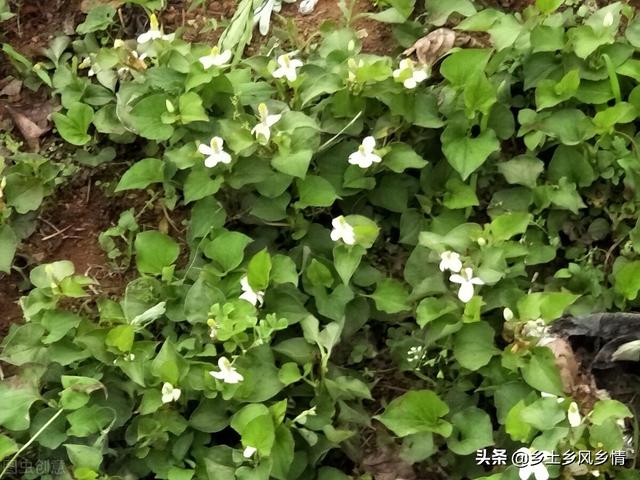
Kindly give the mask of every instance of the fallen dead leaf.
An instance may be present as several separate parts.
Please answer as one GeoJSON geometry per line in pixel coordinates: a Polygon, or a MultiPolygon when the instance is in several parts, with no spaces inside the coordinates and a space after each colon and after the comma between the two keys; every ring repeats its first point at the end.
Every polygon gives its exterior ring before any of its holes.
{"type": "Polygon", "coordinates": [[[425,65],[432,66],[453,48],[457,47],[476,48],[488,46],[486,39],[482,38],[477,38],[472,34],[461,32],[457,32],[448,28],[440,28],[431,32],[418,40],[409,48],[404,51],[402,55],[409,56],[415,54],[419,63],[425,65]]]}

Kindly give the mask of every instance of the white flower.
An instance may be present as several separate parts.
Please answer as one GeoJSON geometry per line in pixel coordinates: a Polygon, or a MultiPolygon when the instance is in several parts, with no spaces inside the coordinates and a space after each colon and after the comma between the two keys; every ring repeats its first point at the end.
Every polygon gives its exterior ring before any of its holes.
{"type": "Polygon", "coordinates": [[[244,449],[243,454],[244,458],[250,458],[254,455],[257,450],[256,448],[249,446],[248,446],[244,449]]]}
{"type": "Polygon", "coordinates": [[[417,85],[428,78],[428,72],[423,68],[415,68],[414,62],[410,59],[404,59],[400,61],[399,68],[393,71],[393,75],[396,80],[402,82],[405,88],[409,89],[413,89],[417,87],[417,85]]]}
{"type": "Polygon", "coordinates": [[[513,311],[510,308],[506,307],[503,311],[503,317],[505,321],[510,322],[514,317],[513,311]]]}
{"type": "Polygon", "coordinates": [[[209,145],[202,144],[198,146],[198,151],[202,154],[207,156],[204,163],[206,167],[211,168],[215,167],[219,163],[229,164],[231,161],[231,156],[223,150],[224,141],[222,138],[215,136],[211,140],[209,145]]]}
{"type": "Polygon", "coordinates": [[[415,347],[411,347],[408,351],[407,358],[409,362],[413,363],[418,361],[423,357],[424,351],[424,347],[422,346],[413,346],[415,347]]]}
{"type": "Polygon", "coordinates": [[[7,184],[7,180],[6,177],[3,176],[1,180],[0,181],[0,200],[2,200],[4,196],[4,190],[7,184]]]}
{"type": "Polygon", "coordinates": [[[232,53],[229,49],[221,53],[220,50],[217,46],[213,47],[209,55],[205,56],[199,58],[199,62],[202,64],[205,69],[209,69],[214,66],[219,67],[226,65],[232,57],[232,53]]]}
{"type": "Polygon", "coordinates": [[[597,477],[598,477],[600,476],[600,472],[598,470],[594,470],[590,472],[592,476],[597,477]]]}
{"type": "Polygon", "coordinates": [[[571,403],[568,409],[567,416],[570,425],[575,428],[580,426],[582,420],[581,417],[578,406],[576,402],[571,402],[571,403]]]}
{"type": "Polygon", "coordinates": [[[181,390],[173,387],[169,382],[164,382],[162,389],[162,403],[170,403],[179,399],[181,394],[181,390]]]}
{"type": "Polygon", "coordinates": [[[268,111],[267,107],[264,103],[260,103],[258,107],[259,117],[260,115],[260,122],[250,131],[258,139],[262,138],[264,143],[268,143],[271,136],[271,132],[270,128],[278,122],[281,118],[281,114],[270,115],[268,111]]]}
{"type": "Polygon", "coordinates": [[[302,0],[300,3],[299,8],[299,12],[303,15],[308,15],[313,12],[313,11],[315,7],[318,2],[318,0],[302,0]]]}
{"type": "Polygon", "coordinates": [[[255,306],[259,304],[261,306],[263,303],[264,292],[262,291],[255,292],[251,287],[248,280],[248,278],[245,274],[242,278],[240,282],[243,293],[241,294],[239,298],[247,301],[255,306]]]}
{"type": "Polygon", "coordinates": [[[374,163],[381,163],[381,157],[374,153],[375,145],[375,139],[371,136],[366,136],[363,140],[357,151],[350,155],[348,161],[350,164],[357,165],[362,168],[368,168],[374,163]]]}
{"type": "Polygon", "coordinates": [[[469,302],[474,295],[474,285],[482,285],[485,283],[479,278],[473,276],[473,270],[470,268],[464,268],[460,274],[454,274],[450,276],[450,282],[461,284],[458,294],[458,298],[465,303],[469,302]]]}
{"type": "MultiPolygon", "coordinates": [[[[532,450],[523,447],[516,452],[521,452],[528,454],[528,464],[519,467],[519,476],[520,480],[530,480],[532,477],[536,480],[548,480],[550,477],[547,469],[543,461],[539,463],[534,464],[534,453],[532,450]]],[[[549,455],[547,452],[543,452],[545,460],[549,455]]]]}
{"type": "Polygon", "coordinates": [[[458,253],[450,251],[446,251],[440,254],[441,261],[439,265],[440,270],[443,272],[446,270],[449,270],[455,273],[459,273],[462,268],[462,263],[460,259],[460,255],[458,253]]]}
{"type": "Polygon", "coordinates": [[[608,12],[605,16],[603,20],[603,26],[605,27],[609,27],[613,25],[614,21],[614,17],[612,12],[608,12]]]}
{"type": "Polygon", "coordinates": [[[155,14],[153,14],[149,17],[150,19],[150,27],[148,31],[138,36],[137,41],[138,43],[143,44],[156,39],[160,39],[168,41],[172,41],[176,35],[172,34],[163,34],[159,27],[159,23],[155,14]]]}
{"type": "Polygon", "coordinates": [[[244,378],[231,364],[229,360],[225,357],[221,357],[218,361],[219,372],[211,371],[209,373],[211,376],[226,383],[231,384],[236,384],[244,380],[244,378]]]}
{"type": "Polygon", "coordinates": [[[335,242],[342,240],[345,244],[350,245],[354,245],[356,242],[355,232],[352,226],[347,222],[343,215],[337,217],[332,220],[332,225],[333,229],[330,235],[331,239],[335,242]]]}
{"type": "Polygon", "coordinates": [[[562,403],[564,400],[564,398],[556,396],[556,395],[549,393],[545,392],[541,392],[541,397],[546,398],[550,398],[555,399],[557,403],[562,403]]]}
{"type": "Polygon", "coordinates": [[[277,63],[279,67],[272,74],[274,78],[280,78],[285,77],[290,82],[294,82],[297,78],[297,69],[303,66],[303,62],[298,59],[292,58],[291,59],[290,54],[282,54],[277,59],[277,63]]]}

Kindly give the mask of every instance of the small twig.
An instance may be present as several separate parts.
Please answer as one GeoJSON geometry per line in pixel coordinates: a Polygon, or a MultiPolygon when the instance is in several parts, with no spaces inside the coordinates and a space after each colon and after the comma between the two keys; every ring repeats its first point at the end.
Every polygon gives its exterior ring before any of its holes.
{"type": "Polygon", "coordinates": [[[5,475],[11,466],[15,461],[24,451],[28,449],[31,444],[63,413],[64,409],[60,409],[30,438],[28,442],[23,445],[11,458],[6,464],[0,475],[1,480],[5,475]]]}
{"type": "MultiPolygon", "coordinates": [[[[70,225],[61,230],[58,230],[52,234],[49,235],[42,238],[41,241],[47,241],[60,235],[71,228],[72,226],[70,225]]],[[[74,237],[66,237],[69,238],[74,238],[74,237]]],[[[76,237],[75,238],[79,238],[80,237],[76,237]]]]}

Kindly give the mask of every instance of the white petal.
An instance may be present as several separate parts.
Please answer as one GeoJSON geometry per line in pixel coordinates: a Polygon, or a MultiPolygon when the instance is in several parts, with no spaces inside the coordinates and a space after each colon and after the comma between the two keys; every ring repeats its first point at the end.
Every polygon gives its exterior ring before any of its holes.
{"type": "Polygon", "coordinates": [[[212,154],[205,159],[204,163],[207,168],[214,168],[218,163],[218,158],[216,154],[212,154]]]}
{"type": "Polygon", "coordinates": [[[572,427],[577,428],[581,423],[581,418],[578,406],[576,402],[572,402],[569,407],[567,414],[568,421],[572,427]]]}
{"type": "Polygon", "coordinates": [[[246,458],[251,458],[257,450],[256,448],[249,446],[248,446],[244,449],[243,453],[243,456],[246,458]]]}
{"type": "Polygon", "coordinates": [[[215,65],[215,59],[210,55],[208,56],[204,56],[199,58],[199,62],[202,64],[205,69],[208,69],[215,65]]]}
{"type": "Polygon", "coordinates": [[[371,153],[375,149],[376,143],[375,138],[372,136],[368,136],[363,139],[362,144],[363,149],[364,148],[365,152],[371,153]]]}
{"type": "Polygon", "coordinates": [[[534,473],[532,467],[528,466],[524,466],[524,467],[519,468],[519,476],[520,480],[529,480],[530,476],[534,473]]]}
{"type": "Polygon", "coordinates": [[[483,285],[485,284],[484,281],[477,277],[474,277],[469,280],[470,282],[471,283],[475,285],[483,285]]]}
{"type": "Polygon", "coordinates": [[[423,70],[415,70],[413,74],[413,78],[416,82],[420,83],[428,78],[428,74],[423,70]]]}
{"type": "Polygon", "coordinates": [[[410,89],[412,89],[416,88],[417,84],[413,77],[409,77],[411,78],[406,79],[403,84],[404,84],[405,88],[410,89]]]}
{"type": "Polygon", "coordinates": [[[217,154],[218,160],[220,162],[225,164],[229,164],[232,160],[231,155],[224,151],[222,151],[217,154]]]}
{"type": "Polygon", "coordinates": [[[231,59],[232,58],[232,54],[231,50],[224,50],[218,57],[219,60],[221,65],[224,64],[228,63],[231,59]]]}
{"type": "Polygon", "coordinates": [[[265,121],[266,126],[270,127],[274,125],[280,120],[282,115],[280,114],[275,114],[273,115],[268,115],[265,121]]]}
{"type": "Polygon", "coordinates": [[[273,71],[272,76],[275,78],[280,78],[284,76],[285,75],[285,71],[284,67],[281,67],[273,71]]]}
{"type": "Polygon", "coordinates": [[[352,153],[349,157],[348,161],[350,164],[357,165],[363,168],[367,167],[366,163],[367,161],[364,155],[359,151],[352,153]]]}
{"type": "Polygon", "coordinates": [[[375,163],[379,163],[382,161],[381,157],[376,154],[372,153],[366,154],[369,164],[375,163]]]}
{"type": "Polygon", "coordinates": [[[547,480],[551,477],[550,476],[546,467],[543,463],[541,463],[534,466],[533,467],[533,471],[535,479],[536,480],[547,480]]]}
{"type": "Polygon", "coordinates": [[[289,82],[294,82],[297,78],[297,73],[295,69],[293,68],[288,68],[285,73],[286,77],[289,82]]]}
{"type": "Polygon", "coordinates": [[[449,278],[450,281],[454,283],[462,284],[467,283],[467,280],[459,274],[452,274],[449,278]]]}
{"type": "Polygon", "coordinates": [[[472,298],[474,294],[473,284],[466,282],[461,284],[458,294],[458,298],[464,303],[465,303],[469,302],[472,298]]]}
{"type": "Polygon", "coordinates": [[[211,155],[214,153],[212,148],[208,145],[204,144],[200,144],[198,147],[198,152],[204,155],[211,155]]]}

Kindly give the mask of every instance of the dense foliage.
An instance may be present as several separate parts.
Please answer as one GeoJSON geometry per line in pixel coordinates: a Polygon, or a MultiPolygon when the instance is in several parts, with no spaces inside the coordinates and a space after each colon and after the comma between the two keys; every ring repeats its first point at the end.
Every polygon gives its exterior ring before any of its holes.
{"type": "MultiPolygon", "coordinates": [[[[259,479],[367,479],[342,467],[362,460],[364,439],[373,451],[392,436],[399,447],[398,461],[448,473],[450,479],[518,479],[517,466],[479,467],[475,450],[495,446],[513,451],[523,447],[544,451],[625,449],[627,406],[604,398],[580,415],[557,370],[553,353],[544,345],[547,324],[563,314],[636,308],[640,282],[638,211],[640,159],[636,127],[640,108],[639,20],[633,10],[617,2],[601,9],[568,6],[557,0],[540,0],[520,16],[487,9],[477,12],[470,2],[458,0],[428,7],[427,20],[440,27],[452,13],[466,17],[456,31],[489,32],[492,47],[456,49],[431,71],[411,62],[361,52],[361,41],[351,27],[325,29],[317,44],[273,48],[264,54],[242,59],[221,48],[187,43],[163,32],[153,16],[149,31],[136,40],[111,40],[103,33],[112,19],[96,13],[79,27],[79,39],[58,38],[39,71],[64,106],[53,118],[60,136],[100,163],[123,151],[135,160],[114,189],[159,192],[165,208],[188,210],[186,239],[176,239],[162,231],[138,231],[130,212],[101,240],[113,259],[133,258],[138,273],[121,299],[98,298],[97,309],[75,300],[90,295],[91,279],[76,274],[69,261],[37,266],[31,273],[32,290],[20,301],[26,321],[6,336],[1,360],[18,367],[17,374],[0,383],[0,458],[13,454],[28,441],[37,458],[61,459],[69,466],[64,478],[259,479]]],[[[39,206],[16,193],[28,179],[46,189],[61,167],[18,156],[9,160],[4,193],[13,218],[39,206]]],[[[604,464],[597,467],[548,466],[552,478],[590,478],[592,469],[616,478],[635,478],[633,470],[604,464]]],[[[404,20],[396,4],[386,11],[402,44],[416,40],[416,22],[404,20]]],[[[4,240],[0,242],[0,266],[6,268],[14,249],[4,240]]],[[[0,223],[0,237],[15,238],[9,223],[0,223]]]]}

